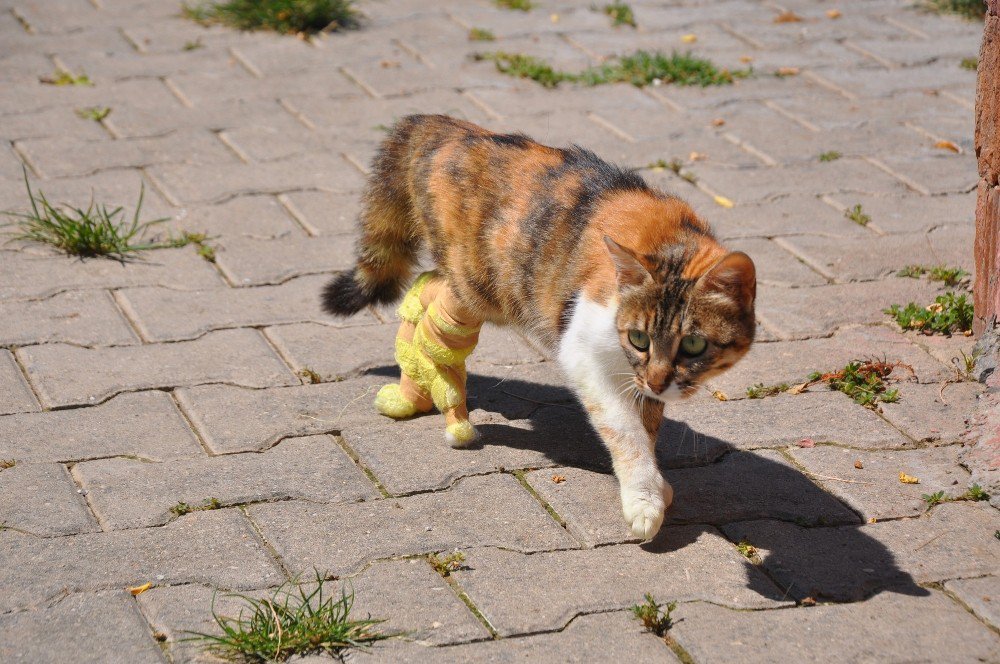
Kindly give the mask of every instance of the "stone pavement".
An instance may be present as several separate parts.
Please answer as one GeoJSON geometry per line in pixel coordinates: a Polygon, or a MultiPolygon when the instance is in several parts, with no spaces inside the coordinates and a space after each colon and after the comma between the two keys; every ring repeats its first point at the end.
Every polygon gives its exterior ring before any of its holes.
{"type": "Polygon", "coordinates": [[[961,462],[963,421],[981,390],[956,368],[974,340],[903,334],[880,310],[893,303],[931,302],[941,284],[894,275],[909,263],[971,269],[976,168],[971,136],[975,75],[958,64],[978,53],[981,25],[915,10],[909,2],[634,1],[638,29],[616,28],[587,2],[544,1],[530,13],[501,10],[485,0],[365,0],[365,29],[314,40],[201,27],[178,17],[179,3],[165,0],[0,0],[0,209],[26,209],[22,163],[36,186],[57,201],[131,206],[144,182],[147,218],[168,216],[171,231],[208,232],[218,257],[210,264],[191,246],[147,253],[136,263],[71,259],[32,245],[9,243],[0,252],[0,461],[0,524],[0,662],[123,662],[211,660],[183,632],[207,629],[213,590],[256,592],[314,568],[352,582],[359,609],[414,637],[385,644],[357,661],[917,661],[1000,662],[1000,514],[986,502],[947,502],[928,510],[922,494],[963,494],[971,479],[961,462]],[[705,392],[669,412],[659,456],[677,495],[661,537],[640,547],[625,530],[607,460],[550,360],[508,330],[487,330],[471,366],[470,395],[485,440],[471,451],[447,448],[438,415],[395,424],[378,416],[370,404],[374,391],[393,376],[391,311],[370,311],[340,323],[318,311],[318,290],[329,275],[350,265],[355,216],[367,161],[392,120],[411,112],[443,112],[559,145],[575,142],[635,168],[679,158],[695,184],[661,168],[644,170],[650,181],[688,199],[731,246],[751,253],[759,267],[759,342],[744,362],[709,387],[730,396],[723,402],[705,392]],[[638,47],[691,50],[729,68],[752,64],[757,75],[724,88],[542,87],[503,75],[469,55],[484,48],[530,53],[574,69],[638,47]],[[743,398],[750,384],[802,381],[809,372],[872,356],[905,362],[898,402],[872,412],[825,388],[757,400],[743,398]],[[648,591],[661,601],[677,600],[672,646],[642,630],[626,611],[648,591]],[[466,567],[444,580],[425,555],[458,548],[467,555],[466,567]],[[93,87],[58,87],[38,82],[59,67],[90,76],[93,87]],[[112,109],[100,123],[73,111],[96,105],[112,109]],[[468,42],[472,26],[494,31],[495,43],[468,42]],[[862,227],[843,215],[858,203],[872,220],[862,227]],[[793,9],[804,21],[775,23],[783,9],[793,9]],[[748,560],[735,545],[745,539],[758,550],[748,560]],[[177,504],[214,507],[177,516],[177,504]],[[918,486],[899,483],[900,471],[920,478],[918,486]],[[134,598],[126,589],[147,583],[154,587],[134,598]],[[823,163],[817,155],[833,149],[843,157],[823,163]]]}

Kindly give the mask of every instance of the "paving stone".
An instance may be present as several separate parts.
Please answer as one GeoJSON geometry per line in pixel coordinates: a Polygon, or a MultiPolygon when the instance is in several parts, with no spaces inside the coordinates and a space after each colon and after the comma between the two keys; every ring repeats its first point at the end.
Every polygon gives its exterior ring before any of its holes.
{"type": "Polygon", "coordinates": [[[39,407],[33,393],[24,378],[12,354],[4,349],[0,349],[0,402],[0,415],[16,413],[40,411],[39,407]]]}
{"type": "MultiPolygon", "coordinates": [[[[951,336],[933,335],[928,335],[915,331],[908,331],[903,333],[911,341],[925,350],[947,366],[952,367],[960,373],[964,373],[966,368],[966,359],[972,356],[976,341],[974,337],[956,334],[951,336]]],[[[932,297],[929,301],[933,301],[932,297]]]]}
{"type": "Polygon", "coordinates": [[[88,498],[102,524],[109,529],[139,528],[160,525],[170,520],[174,506],[183,503],[197,508],[214,499],[224,506],[250,502],[299,499],[320,503],[348,502],[376,498],[380,494],[329,435],[287,439],[264,452],[170,461],[157,464],[121,458],[101,460],[77,464],[72,471],[87,492],[88,498]]]}
{"type": "Polygon", "coordinates": [[[128,593],[116,590],[91,594],[75,594],[63,599],[53,606],[27,611],[0,615],[0,658],[7,662],[64,661],[71,652],[74,662],[125,661],[139,663],[151,662],[158,664],[163,661],[163,655],[128,593]]]}
{"type": "Polygon", "coordinates": [[[351,661],[364,662],[404,662],[442,664],[459,661],[496,663],[518,661],[546,662],[635,661],[677,662],[676,657],[657,636],[645,631],[626,611],[578,616],[561,632],[466,644],[444,648],[428,648],[402,641],[392,641],[381,644],[369,653],[354,653],[351,661]]]}
{"type": "Polygon", "coordinates": [[[377,390],[388,380],[381,376],[362,376],[347,381],[262,390],[246,389],[230,385],[209,385],[178,389],[175,393],[187,416],[214,454],[265,450],[285,437],[327,433],[338,433],[349,423],[380,418],[372,405],[377,390]]]}
{"type": "Polygon", "coordinates": [[[854,450],[831,446],[818,446],[810,449],[792,448],[789,453],[813,476],[814,480],[858,512],[865,521],[917,516],[925,512],[928,506],[921,496],[943,490],[947,496],[959,496],[969,487],[969,473],[957,464],[961,447],[954,446],[904,451],[874,451],[854,450]],[[898,478],[900,472],[919,478],[920,484],[902,484],[898,478]],[[863,468],[858,469],[855,462],[861,462],[863,468]]]}
{"type": "Polygon", "coordinates": [[[966,428],[965,420],[975,407],[979,393],[983,393],[983,386],[975,381],[934,385],[905,385],[900,388],[901,397],[898,402],[881,405],[883,417],[917,441],[953,442],[958,440],[966,428]]]}
{"type": "Polygon", "coordinates": [[[982,620],[996,628],[1000,623],[1000,579],[993,576],[988,576],[975,579],[962,579],[945,582],[945,588],[956,596],[969,607],[982,620]]]}
{"type": "MultiPolygon", "coordinates": [[[[0,102],[0,115],[23,113],[30,110],[38,111],[53,107],[60,107],[68,114],[76,108],[102,106],[114,108],[124,105],[158,110],[164,114],[181,107],[179,103],[160,80],[148,78],[144,79],[137,78],[129,81],[118,81],[111,85],[109,81],[97,80],[93,86],[73,86],[35,85],[28,88],[21,87],[21,94],[5,96],[0,102]]],[[[38,73],[43,77],[55,75],[57,69],[53,67],[38,73]]]]}
{"type": "Polygon", "coordinates": [[[758,289],[755,314],[765,326],[782,338],[793,339],[827,335],[844,326],[860,324],[884,323],[890,320],[883,310],[894,303],[905,304],[912,301],[931,303],[942,292],[928,281],[900,278],[892,278],[876,282],[836,284],[806,288],[789,288],[761,285],[758,289]]]}
{"type": "Polygon", "coordinates": [[[121,455],[156,461],[202,454],[202,449],[168,394],[157,390],[119,395],[102,404],[88,408],[10,415],[0,418],[0,458],[28,462],[66,462],[121,455]]]}
{"type": "Polygon", "coordinates": [[[864,602],[852,604],[834,604],[780,611],[734,611],[705,602],[683,604],[678,608],[672,634],[696,662],[732,662],[732,652],[738,648],[744,661],[761,663],[778,661],[827,662],[832,652],[845,661],[866,662],[887,661],[988,661],[994,658],[1000,646],[998,638],[961,608],[937,591],[923,597],[884,593],[864,602]]]}
{"type": "Polygon", "coordinates": [[[898,448],[914,445],[872,411],[856,404],[840,392],[822,391],[790,395],[784,394],[764,399],[744,399],[721,402],[709,397],[693,397],[681,407],[668,407],[666,415],[670,420],[666,427],[666,439],[670,444],[700,448],[745,449],[788,446],[808,437],[817,443],[834,442],[863,449],[898,448]],[[782,423],[779,430],[774,425],[775,421],[782,423]]]}
{"type": "Polygon", "coordinates": [[[267,586],[280,579],[279,569],[259,543],[250,526],[237,509],[192,513],[163,528],[40,539],[10,531],[0,532],[6,563],[0,569],[0,606],[5,610],[40,605],[60,593],[92,591],[143,584],[147,582],[170,584],[199,582],[235,590],[267,586]]]}
{"type": "Polygon", "coordinates": [[[196,338],[211,330],[235,327],[268,325],[309,321],[321,322],[325,325],[340,327],[377,324],[377,320],[366,310],[349,319],[333,319],[320,309],[320,292],[331,277],[317,275],[293,279],[279,285],[247,288],[220,288],[186,292],[156,287],[119,290],[123,304],[145,337],[153,341],[177,341],[196,338]]]}
{"type": "Polygon", "coordinates": [[[448,491],[353,504],[319,505],[295,501],[251,506],[247,511],[290,570],[299,571],[315,568],[337,575],[363,570],[366,561],[459,548],[494,546],[529,552],[573,546],[573,541],[512,476],[504,475],[465,478],[448,491]],[[331,531],[330,523],[341,524],[331,531]]]}
{"type": "Polygon", "coordinates": [[[540,553],[528,556],[516,552],[489,548],[468,552],[467,569],[453,573],[460,586],[502,636],[561,629],[578,613],[625,609],[639,601],[647,591],[655,597],[683,601],[698,599],[740,608],[763,608],[781,606],[782,594],[762,573],[743,559],[734,547],[709,526],[679,526],[663,529],[654,544],[641,547],[629,544],[586,550],[570,550],[540,553]]]}
{"type": "MultiPolygon", "coordinates": [[[[872,220],[867,228],[889,233],[898,233],[927,232],[940,225],[957,226],[974,222],[974,194],[955,194],[928,197],[913,192],[892,197],[857,194],[849,196],[833,195],[826,197],[833,203],[846,211],[859,203],[872,220]]],[[[854,226],[853,222],[847,222],[854,226]]]]}
{"type": "Polygon", "coordinates": [[[908,265],[947,265],[972,271],[973,265],[967,249],[973,241],[974,229],[968,225],[941,226],[928,233],[911,233],[863,239],[839,239],[805,236],[782,238],[778,242],[801,257],[816,269],[841,282],[872,279],[888,276],[908,265]]]}
{"type": "Polygon", "coordinates": [[[957,88],[964,84],[974,83],[975,75],[950,64],[937,63],[929,66],[892,69],[857,69],[845,70],[831,69],[824,72],[824,77],[842,87],[865,97],[887,97],[901,91],[914,90],[957,88]]]}
{"type": "MultiPolygon", "coordinates": [[[[783,383],[793,385],[805,382],[810,374],[816,371],[824,372],[842,369],[848,362],[873,358],[892,363],[901,362],[911,368],[902,367],[895,369],[892,375],[905,395],[915,382],[941,381],[953,377],[954,373],[922,349],[912,343],[901,333],[882,326],[843,328],[830,337],[793,341],[755,344],[744,358],[732,368],[709,381],[711,388],[720,390],[731,399],[745,398],[748,387],[761,383],[771,386],[783,383]]],[[[821,384],[810,387],[814,392],[828,389],[821,384]]]]}
{"type": "Polygon", "coordinates": [[[121,315],[109,293],[98,291],[68,291],[43,300],[15,301],[0,301],[0,345],[23,345],[53,342],[63,342],[91,346],[136,344],[138,339],[127,322],[121,315]]]}
{"type": "Polygon", "coordinates": [[[857,601],[877,592],[890,589],[909,595],[925,595],[926,591],[916,585],[957,578],[996,574],[1000,567],[1000,555],[995,544],[994,532],[1000,527],[1000,514],[984,503],[963,503],[940,504],[923,517],[836,528],[806,528],[778,521],[755,521],[723,526],[723,530],[733,541],[745,539],[757,548],[771,577],[788,589],[788,596],[799,599],[809,596],[836,601],[857,601]]]}
{"type": "Polygon", "coordinates": [[[352,236],[321,236],[317,237],[292,237],[270,240],[263,240],[242,237],[227,240],[222,251],[218,251],[216,263],[220,269],[233,284],[240,286],[276,284],[298,276],[350,269],[356,262],[352,236]]]}
{"type": "Polygon", "coordinates": [[[217,382],[227,382],[249,387],[263,387],[295,384],[297,380],[268,346],[258,332],[251,330],[222,330],[205,335],[195,341],[126,347],[87,349],[61,344],[51,344],[18,349],[17,353],[31,379],[37,387],[42,402],[49,407],[87,404],[100,401],[119,392],[217,382]],[[79,368],[75,371],[67,370],[67,366],[79,368]]]}
{"type": "Polygon", "coordinates": [[[19,463],[14,466],[0,471],[0,518],[5,526],[22,532],[43,536],[66,535],[99,530],[97,523],[88,511],[84,498],[77,493],[77,488],[63,465],[55,464],[31,464],[19,463]]]}
{"type": "Polygon", "coordinates": [[[0,255],[0,300],[40,298],[75,289],[111,288],[146,285],[160,285],[181,290],[218,287],[224,283],[210,265],[189,248],[159,250],[141,255],[141,259],[125,263],[102,259],[77,260],[51,253],[20,251],[3,251],[0,255]]]}
{"type": "Polygon", "coordinates": [[[801,194],[782,197],[776,200],[738,206],[711,215],[711,224],[717,235],[724,240],[735,238],[759,236],[773,237],[806,233],[839,237],[869,237],[872,232],[845,219],[842,214],[813,195],[801,194]]]}
{"type": "Polygon", "coordinates": [[[358,222],[358,216],[361,210],[362,192],[337,193],[314,191],[292,192],[284,195],[286,205],[299,222],[314,235],[340,235],[355,232],[358,222]]]}
{"type": "Polygon", "coordinates": [[[284,237],[301,236],[303,232],[276,197],[268,195],[247,195],[234,198],[223,203],[182,209],[171,222],[172,226],[177,226],[192,233],[205,233],[210,239],[209,244],[220,249],[225,247],[230,238],[246,236],[261,239],[271,239],[284,237]]]}
{"type": "Polygon", "coordinates": [[[744,239],[730,240],[727,244],[727,249],[746,252],[754,261],[758,283],[775,284],[790,286],[797,286],[827,284],[827,279],[808,267],[777,244],[765,239],[746,238],[744,239]]]}

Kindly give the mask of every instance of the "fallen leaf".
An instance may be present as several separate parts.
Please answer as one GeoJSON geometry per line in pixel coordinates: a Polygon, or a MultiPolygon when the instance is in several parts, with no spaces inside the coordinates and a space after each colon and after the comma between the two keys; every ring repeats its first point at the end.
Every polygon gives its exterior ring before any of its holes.
{"type": "Polygon", "coordinates": [[[696,42],[698,38],[695,34],[686,34],[681,37],[681,41],[688,44],[696,42]]]}
{"type": "Polygon", "coordinates": [[[739,57],[739,59],[741,63],[746,64],[751,62],[755,59],[751,56],[745,55],[739,57]]]}
{"type": "Polygon", "coordinates": [[[781,77],[794,76],[800,74],[800,69],[796,67],[781,67],[776,71],[776,75],[781,77]]]}
{"type": "Polygon", "coordinates": [[[826,12],[826,16],[831,19],[839,19],[842,15],[840,11],[836,9],[831,9],[826,12]]]}
{"type": "Polygon", "coordinates": [[[127,590],[134,596],[136,596],[150,589],[152,586],[151,582],[148,582],[140,586],[135,587],[131,587],[127,590]]]}
{"type": "Polygon", "coordinates": [[[900,471],[898,476],[901,483],[908,484],[919,484],[920,480],[916,477],[905,474],[904,472],[900,471]]]}
{"type": "Polygon", "coordinates": [[[567,480],[565,476],[556,474],[557,475],[553,475],[551,479],[554,483],[559,484],[563,483],[567,480]]]}
{"type": "Polygon", "coordinates": [[[699,161],[707,159],[707,155],[698,152],[692,151],[689,155],[689,161],[699,161]]]}
{"type": "Polygon", "coordinates": [[[811,448],[815,447],[815,441],[810,438],[803,438],[796,443],[799,447],[804,448],[811,448]]]}
{"type": "Polygon", "coordinates": [[[815,606],[817,602],[814,598],[810,597],[805,597],[800,602],[802,606],[815,606]]]}
{"type": "Polygon", "coordinates": [[[717,390],[713,392],[712,396],[716,398],[717,400],[722,401],[728,401],[728,397],[725,393],[720,390],[717,390]]]}
{"type": "Polygon", "coordinates": [[[773,20],[773,22],[778,24],[785,23],[801,22],[803,19],[792,11],[788,10],[777,15],[773,20]]]}
{"type": "Polygon", "coordinates": [[[870,517],[867,522],[870,524],[872,524],[877,523],[877,519],[874,517],[870,517]]]}
{"type": "Polygon", "coordinates": [[[864,468],[863,463],[859,460],[855,460],[854,465],[855,469],[862,469],[864,468]]]}
{"type": "Polygon", "coordinates": [[[793,395],[799,394],[807,390],[809,385],[808,381],[804,383],[796,384],[789,388],[786,392],[793,395]]]}
{"type": "Polygon", "coordinates": [[[712,120],[712,125],[718,127],[724,126],[726,122],[724,119],[720,118],[715,118],[717,119],[712,120]]]}
{"type": "Polygon", "coordinates": [[[550,20],[553,24],[558,22],[560,18],[558,14],[554,13],[553,12],[550,16],[550,20]]]}
{"type": "Polygon", "coordinates": [[[951,141],[945,140],[941,140],[936,142],[934,147],[936,148],[949,150],[955,153],[960,153],[961,149],[958,145],[951,141]]]}
{"type": "Polygon", "coordinates": [[[717,204],[725,208],[733,208],[734,204],[731,200],[725,197],[719,195],[715,195],[714,200],[717,204]]]}

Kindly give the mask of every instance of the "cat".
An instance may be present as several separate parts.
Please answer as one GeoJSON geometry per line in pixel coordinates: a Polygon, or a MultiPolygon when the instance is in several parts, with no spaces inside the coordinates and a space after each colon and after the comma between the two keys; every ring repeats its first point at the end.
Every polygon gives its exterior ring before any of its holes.
{"type": "MultiPolygon", "coordinates": [[[[411,115],[397,121],[375,156],[364,198],[356,267],[335,277],[323,290],[323,308],[332,315],[349,316],[369,305],[396,302],[410,282],[421,249],[427,248],[451,307],[461,312],[451,323],[476,326],[484,322],[515,326],[551,349],[612,457],[625,519],[635,536],[647,540],[657,534],[674,493],[658,469],[654,447],[665,403],[691,395],[703,381],[733,366],[748,350],[754,338],[755,263],[745,254],[722,249],[706,223],[684,201],[648,186],[639,174],[612,165],[579,146],[561,149],[544,146],[521,134],[500,134],[444,115],[411,115]]],[[[458,372],[460,411],[464,411],[464,362],[458,372]]],[[[423,320],[425,303],[417,303],[417,325],[423,320]]],[[[429,410],[429,401],[416,410],[429,410]]]]}

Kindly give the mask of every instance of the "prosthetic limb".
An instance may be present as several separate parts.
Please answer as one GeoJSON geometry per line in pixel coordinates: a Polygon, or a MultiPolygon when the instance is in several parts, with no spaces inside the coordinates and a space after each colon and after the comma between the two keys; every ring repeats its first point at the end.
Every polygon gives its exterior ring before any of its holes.
{"type": "Polygon", "coordinates": [[[465,361],[476,345],[482,323],[456,299],[446,281],[435,272],[426,272],[420,275],[400,305],[398,314],[402,320],[395,343],[395,357],[401,369],[401,382],[382,387],[375,399],[375,406],[382,414],[395,419],[406,418],[418,413],[428,412],[436,406],[446,417],[445,438],[452,447],[465,447],[477,438],[477,432],[468,420],[465,361]]]}

